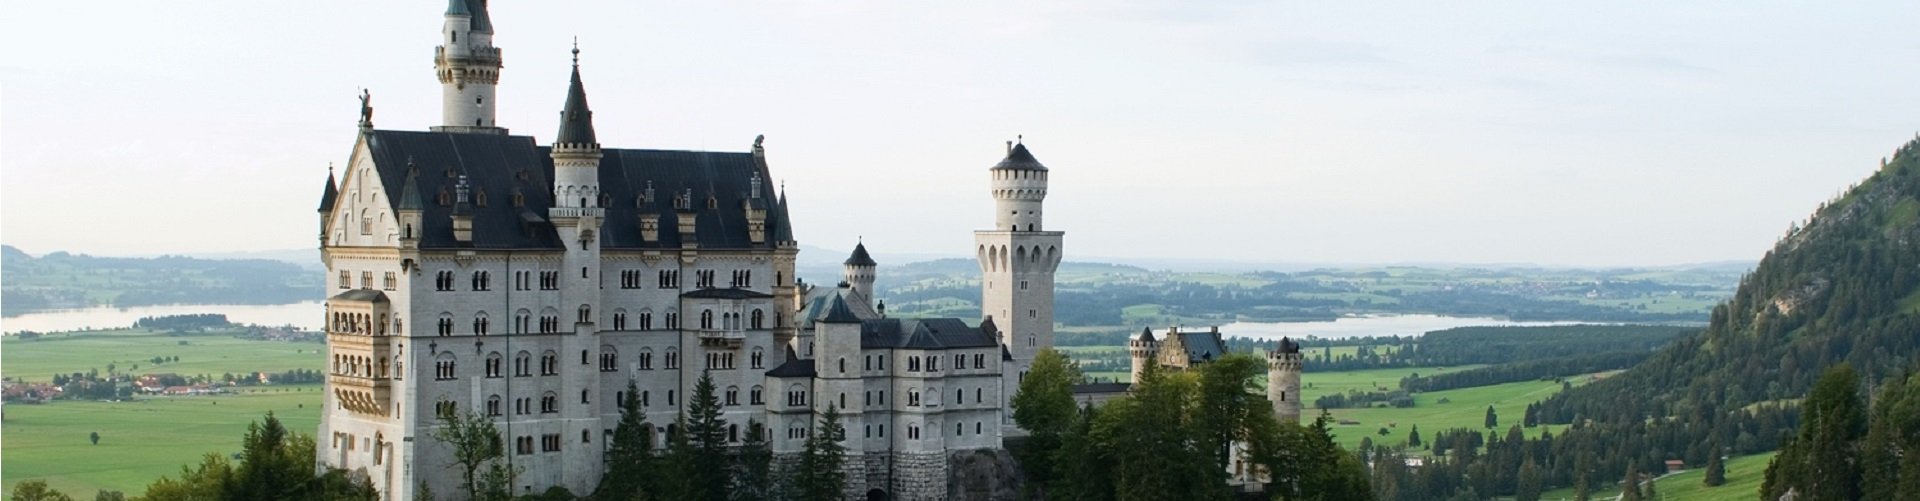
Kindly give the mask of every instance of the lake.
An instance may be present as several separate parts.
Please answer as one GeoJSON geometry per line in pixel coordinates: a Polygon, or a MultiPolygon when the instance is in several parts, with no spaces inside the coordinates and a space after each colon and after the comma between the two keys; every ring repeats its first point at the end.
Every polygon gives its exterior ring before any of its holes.
{"type": "Polygon", "coordinates": [[[293,325],[305,330],[320,330],[325,309],[319,300],[298,303],[274,305],[174,305],[127,307],[101,307],[38,311],[0,319],[0,332],[11,334],[21,331],[52,332],[88,329],[127,328],[141,317],[193,314],[224,314],[233,323],[276,326],[293,325]]]}
{"type": "Polygon", "coordinates": [[[1329,321],[1293,322],[1237,322],[1220,326],[1224,337],[1245,337],[1258,339],[1277,340],[1283,337],[1301,338],[1340,339],[1354,337],[1401,335],[1419,335],[1428,332],[1459,327],[1482,326],[1542,326],[1586,324],[1591,322],[1559,321],[1538,321],[1522,322],[1489,317],[1457,317],[1421,314],[1406,315],[1372,315],[1344,317],[1329,321]]]}

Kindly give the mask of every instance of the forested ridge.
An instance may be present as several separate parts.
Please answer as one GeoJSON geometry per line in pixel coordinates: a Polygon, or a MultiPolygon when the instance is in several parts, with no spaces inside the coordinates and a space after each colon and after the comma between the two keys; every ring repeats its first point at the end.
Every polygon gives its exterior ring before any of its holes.
{"type": "Polygon", "coordinates": [[[1619,375],[1558,394],[1536,404],[1537,418],[1543,423],[1572,425],[1557,437],[1522,440],[1510,433],[1503,441],[1490,435],[1482,452],[1468,443],[1422,470],[1447,470],[1460,476],[1422,472],[1396,480],[1421,483],[1427,495],[1472,490],[1480,495],[1514,494],[1519,483],[1511,473],[1530,463],[1541,469],[1547,486],[1574,485],[1609,493],[1624,477],[1664,472],[1664,460],[1681,459],[1690,467],[1701,467],[1721,455],[1758,453],[1779,448],[1800,422],[1800,402],[1826,368],[1847,363],[1868,389],[1908,376],[1920,355],[1920,292],[1920,141],[1902,146],[1874,175],[1818,209],[1804,225],[1797,224],[1766,254],[1730,300],[1714,309],[1706,329],[1679,338],[1619,375]]]}

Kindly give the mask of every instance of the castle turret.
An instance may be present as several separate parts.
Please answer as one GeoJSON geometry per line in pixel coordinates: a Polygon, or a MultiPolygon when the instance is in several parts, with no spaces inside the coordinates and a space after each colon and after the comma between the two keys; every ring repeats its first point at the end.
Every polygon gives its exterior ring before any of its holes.
{"type": "Polygon", "coordinates": [[[502,66],[501,51],[492,45],[491,38],[494,33],[488,13],[486,0],[450,0],[444,19],[442,38],[443,44],[436,48],[435,65],[437,77],[443,86],[443,125],[431,128],[438,132],[483,133],[505,134],[506,130],[497,126],[495,119],[495,91],[502,66]]]}
{"type": "Polygon", "coordinates": [[[1269,367],[1267,392],[1277,418],[1289,422],[1299,422],[1302,410],[1301,387],[1302,356],[1300,352],[1300,345],[1284,337],[1268,354],[1269,367]]]}
{"type": "Polygon", "coordinates": [[[318,210],[320,220],[319,235],[321,247],[325,247],[327,234],[338,195],[337,183],[331,167],[329,167],[329,173],[318,210]]]}
{"type": "Polygon", "coordinates": [[[843,262],[843,279],[849,285],[857,299],[863,302],[869,307],[873,307],[873,288],[876,277],[876,264],[861,241],[856,247],[848,259],[843,262]]]}
{"type": "Polygon", "coordinates": [[[1160,343],[1153,335],[1150,328],[1143,328],[1142,332],[1136,337],[1128,342],[1131,359],[1131,381],[1136,382],[1140,381],[1148,365],[1154,362],[1160,348],[1160,343]]]}

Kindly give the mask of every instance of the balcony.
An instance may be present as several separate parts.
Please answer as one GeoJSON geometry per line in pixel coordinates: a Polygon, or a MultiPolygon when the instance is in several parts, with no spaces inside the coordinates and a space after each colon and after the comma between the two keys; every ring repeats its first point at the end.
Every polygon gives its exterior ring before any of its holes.
{"type": "Polygon", "coordinates": [[[704,347],[738,348],[744,344],[745,331],[711,330],[698,330],[696,333],[704,347]]]}

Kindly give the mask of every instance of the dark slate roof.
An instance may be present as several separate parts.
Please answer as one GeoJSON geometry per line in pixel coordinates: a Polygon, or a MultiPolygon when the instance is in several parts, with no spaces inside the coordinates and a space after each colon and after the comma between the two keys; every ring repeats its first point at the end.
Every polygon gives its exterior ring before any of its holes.
{"type": "Polygon", "coordinates": [[[768,377],[812,377],[816,375],[815,360],[811,359],[801,359],[790,355],[786,362],[766,372],[768,377]]]}
{"type": "MultiPolygon", "coordinates": [[[[552,162],[549,148],[540,146],[529,136],[376,130],[366,137],[383,187],[404,187],[410,161],[419,168],[415,197],[435,202],[424,203],[420,245],[422,249],[467,247],[487,249],[563,249],[545,215],[552,204],[552,162]],[[453,241],[450,215],[453,208],[437,202],[443,189],[451,200],[458,175],[467,175],[476,199],[484,192],[488,205],[473,207],[474,233],[471,245],[453,241]],[[511,195],[517,191],[525,197],[525,208],[514,208],[511,195]]],[[[772,192],[767,168],[748,153],[624,149],[605,149],[600,165],[601,190],[610,198],[600,240],[603,249],[678,249],[683,245],[671,199],[691,189],[696,223],[695,242],[702,249],[773,248],[775,242],[751,243],[743,200],[757,172],[765,193],[772,192]],[[642,242],[639,215],[659,214],[661,231],[656,242],[642,242]],[[657,191],[653,203],[645,203],[641,196],[650,184],[657,191]],[[717,199],[716,209],[708,209],[705,200],[710,194],[717,199]]],[[[396,207],[409,196],[387,197],[396,207]]],[[[773,232],[791,234],[790,227],[773,232]]]]}
{"type": "Polygon", "coordinates": [[[1002,345],[1002,361],[1014,361],[1013,357],[1011,354],[1009,349],[1004,345],[1002,345]]]}
{"type": "Polygon", "coordinates": [[[876,266],[877,264],[870,255],[863,243],[858,243],[850,256],[843,264],[851,266],[876,266]]]}
{"type": "Polygon", "coordinates": [[[1140,335],[1136,337],[1136,340],[1148,342],[1156,342],[1156,339],[1152,333],[1150,327],[1148,328],[1144,328],[1140,335]]]}
{"type": "Polygon", "coordinates": [[[389,301],[386,295],[381,291],[371,289],[357,288],[340,293],[329,299],[356,301],[366,301],[378,303],[383,303],[389,301]]]}
{"type": "Polygon", "coordinates": [[[773,239],[777,242],[789,242],[794,241],[788,212],[787,197],[782,187],[779,197],[769,216],[771,220],[770,224],[774,225],[773,239]]]}
{"type": "Polygon", "coordinates": [[[1278,343],[1277,347],[1279,353],[1288,354],[1296,354],[1300,353],[1301,346],[1297,343],[1292,341],[1287,337],[1283,337],[1278,343]]]}
{"type": "Polygon", "coordinates": [[[773,295],[745,289],[735,288],[706,288],[684,293],[682,297],[687,298],[728,299],[754,299],[773,298],[773,295]]]}
{"type": "Polygon", "coordinates": [[[842,296],[834,295],[826,309],[817,312],[814,320],[824,323],[858,323],[862,320],[849,310],[847,303],[842,296]]]}
{"type": "Polygon", "coordinates": [[[847,295],[852,293],[851,289],[837,288],[814,287],[806,293],[807,297],[799,314],[796,318],[801,319],[800,328],[805,329],[810,329],[819,313],[828,309],[835,298],[839,296],[853,315],[861,319],[879,318],[881,316],[864,302],[849,299],[847,295]]]}
{"type": "Polygon", "coordinates": [[[555,144],[580,145],[597,145],[595,133],[592,123],[592,113],[588,105],[577,61],[578,49],[574,48],[574,52],[576,59],[573,67],[569,89],[561,115],[560,126],[555,140],[555,144]]]}
{"type": "Polygon", "coordinates": [[[991,170],[1015,170],[1045,171],[1049,170],[1033,156],[1023,144],[1016,144],[1009,152],[1006,158],[994,166],[991,170]]]}
{"type": "Polygon", "coordinates": [[[1111,382],[1105,382],[1103,383],[1088,383],[1073,385],[1072,392],[1076,394],[1095,394],[1118,393],[1124,393],[1130,390],[1131,383],[1111,382]]]}
{"type": "Polygon", "coordinates": [[[900,348],[933,350],[967,348],[997,347],[997,341],[992,334],[967,325],[958,319],[948,318],[916,319],[881,318],[862,321],[861,343],[862,349],[883,348],[900,348]]]}
{"type": "Polygon", "coordinates": [[[1218,335],[1213,332],[1180,332],[1176,334],[1181,337],[1181,345],[1188,351],[1189,360],[1193,362],[1204,362],[1220,358],[1227,353],[1227,348],[1218,335]]]}
{"type": "Polygon", "coordinates": [[[450,0],[446,15],[470,15],[472,19],[470,29],[477,32],[489,33],[493,32],[485,0],[450,0]]]}
{"type": "Polygon", "coordinates": [[[337,184],[334,175],[330,170],[318,211],[322,213],[330,213],[333,209],[338,196],[337,184]]]}

